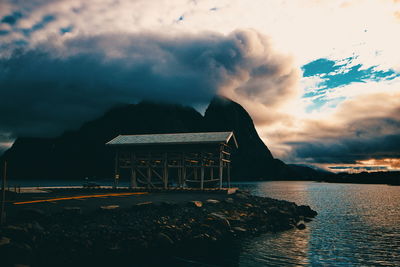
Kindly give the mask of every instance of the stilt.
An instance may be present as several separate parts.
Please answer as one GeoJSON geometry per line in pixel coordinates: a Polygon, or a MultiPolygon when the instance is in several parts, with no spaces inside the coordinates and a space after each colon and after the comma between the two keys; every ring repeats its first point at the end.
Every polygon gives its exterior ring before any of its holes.
{"type": "Polygon", "coordinates": [[[232,187],[230,185],[230,163],[228,163],[227,166],[227,178],[228,188],[232,187]]]}
{"type": "Polygon", "coordinates": [[[222,189],[223,175],[223,163],[222,158],[223,160],[223,156],[222,152],[223,148],[221,147],[220,155],[219,166],[219,188],[222,189]]]}
{"type": "MultiPolygon", "coordinates": [[[[177,169],[177,172],[178,178],[177,187],[181,188],[182,186],[182,167],[180,167],[177,169]]],[[[181,163],[179,163],[180,165],[181,166],[181,163]]]]}
{"type": "Polygon", "coordinates": [[[186,163],[185,154],[183,151],[182,156],[182,188],[186,186],[186,163]]]}
{"type": "Polygon", "coordinates": [[[133,188],[137,188],[137,184],[136,171],[136,157],[135,153],[132,153],[131,156],[131,183],[130,187],[133,188]]]}
{"type": "Polygon", "coordinates": [[[147,188],[150,188],[151,182],[152,171],[151,170],[151,155],[152,154],[148,153],[147,169],[147,188]]]}
{"type": "Polygon", "coordinates": [[[168,187],[168,160],[167,153],[164,153],[164,158],[163,163],[164,161],[163,172],[164,188],[167,189],[168,187]]]}
{"type": "Polygon", "coordinates": [[[204,160],[203,153],[201,153],[201,172],[200,177],[201,175],[200,187],[203,191],[204,187],[204,160]]]}
{"type": "Polygon", "coordinates": [[[119,176],[119,154],[117,150],[115,157],[115,162],[114,179],[114,188],[117,188],[118,184],[119,176]]]}

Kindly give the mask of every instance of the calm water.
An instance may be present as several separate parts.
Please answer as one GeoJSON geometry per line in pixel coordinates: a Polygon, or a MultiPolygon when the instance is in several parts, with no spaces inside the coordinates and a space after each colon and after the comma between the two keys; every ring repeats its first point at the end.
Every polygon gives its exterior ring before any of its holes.
{"type": "MultiPolygon", "coordinates": [[[[250,238],[242,242],[234,251],[227,249],[217,259],[213,254],[199,262],[211,262],[208,266],[296,266],[400,266],[400,186],[348,184],[321,183],[300,181],[282,182],[269,182],[245,183],[238,184],[239,188],[247,189],[257,195],[286,200],[310,206],[320,214],[312,222],[308,223],[306,230],[292,230],[275,234],[267,234],[254,238],[250,238]]],[[[39,186],[82,185],[82,182],[54,182],[44,181],[40,183],[15,183],[25,186],[39,186]]],[[[111,181],[104,181],[104,184],[110,185],[111,181]]],[[[201,264],[196,266],[205,266],[201,264]]]]}
{"type": "Polygon", "coordinates": [[[265,182],[239,185],[243,188],[248,189],[255,194],[294,202],[309,205],[320,214],[308,225],[307,230],[293,230],[277,234],[266,234],[259,237],[247,240],[242,245],[242,249],[239,261],[239,266],[400,266],[400,186],[347,184],[338,184],[307,182],[265,182]]]}

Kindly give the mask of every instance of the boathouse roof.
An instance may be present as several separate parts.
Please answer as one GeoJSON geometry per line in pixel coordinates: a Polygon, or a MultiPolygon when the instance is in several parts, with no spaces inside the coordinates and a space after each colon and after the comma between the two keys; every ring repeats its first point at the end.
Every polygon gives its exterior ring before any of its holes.
{"type": "Polygon", "coordinates": [[[116,137],[110,141],[105,144],[107,145],[161,145],[184,144],[209,144],[228,143],[232,141],[237,148],[238,146],[234,133],[231,131],[229,132],[207,132],[185,133],[178,133],[156,134],[130,135],[120,135],[116,137]]]}

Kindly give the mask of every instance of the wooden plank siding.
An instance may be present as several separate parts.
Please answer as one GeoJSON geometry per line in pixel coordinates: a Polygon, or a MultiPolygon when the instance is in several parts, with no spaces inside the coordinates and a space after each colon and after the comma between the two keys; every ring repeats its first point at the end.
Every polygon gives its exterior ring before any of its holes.
{"type": "Polygon", "coordinates": [[[216,187],[223,188],[224,181],[230,189],[230,174],[231,154],[233,149],[238,147],[235,139],[233,143],[230,136],[227,140],[220,142],[215,142],[211,143],[203,142],[198,144],[194,143],[164,144],[131,144],[127,143],[123,144],[113,145],[116,151],[115,162],[115,185],[117,188],[121,176],[122,170],[128,170],[130,175],[130,187],[135,188],[144,186],[148,188],[161,187],[166,188],[175,187],[179,188],[192,187],[203,189],[218,186],[216,187]]]}

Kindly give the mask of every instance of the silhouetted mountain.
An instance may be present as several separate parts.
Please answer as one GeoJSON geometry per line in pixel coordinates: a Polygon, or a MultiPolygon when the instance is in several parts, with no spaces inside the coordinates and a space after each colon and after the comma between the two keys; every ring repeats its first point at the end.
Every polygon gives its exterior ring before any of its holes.
{"type": "Polygon", "coordinates": [[[214,98],[205,112],[205,120],[206,130],[211,131],[234,131],[236,137],[239,144],[239,148],[233,156],[233,162],[232,171],[238,179],[250,179],[254,180],[275,179],[282,179],[289,176],[291,170],[280,160],[274,159],[270,151],[260,138],[255,128],[252,120],[250,116],[244,108],[238,104],[225,98],[214,98]]]}
{"type": "Polygon", "coordinates": [[[298,179],[298,177],[301,177],[306,178],[310,180],[319,180],[323,178],[329,177],[335,174],[322,169],[317,169],[304,165],[292,164],[288,164],[289,167],[293,170],[296,175],[297,176],[292,177],[292,179],[298,179]]]}
{"type": "Polygon", "coordinates": [[[385,184],[396,185],[400,186],[400,171],[382,171],[380,172],[372,172],[350,173],[339,173],[335,175],[332,175],[324,177],[323,181],[329,182],[342,183],[352,183],[375,184],[385,184]]]}
{"type": "Polygon", "coordinates": [[[144,102],[137,104],[119,106],[112,109],[99,118],[86,123],[76,131],[69,131],[56,138],[18,138],[10,149],[5,152],[1,160],[7,159],[8,163],[9,176],[15,179],[81,179],[85,177],[108,178],[113,177],[114,152],[104,144],[119,134],[135,134],[214,131],[234,131],[240,147],[233,156],[232,163],[232,175],[235,180],[294,179],[306,178],[307,174],[287,165],[281,161],[273,158],[272,154],[257,134],[252,120],[248,113],[238,104],[232,101],[218,97],[213,100],[208,107],[204,117],[193,108],[178,105],[144,102]]]}

